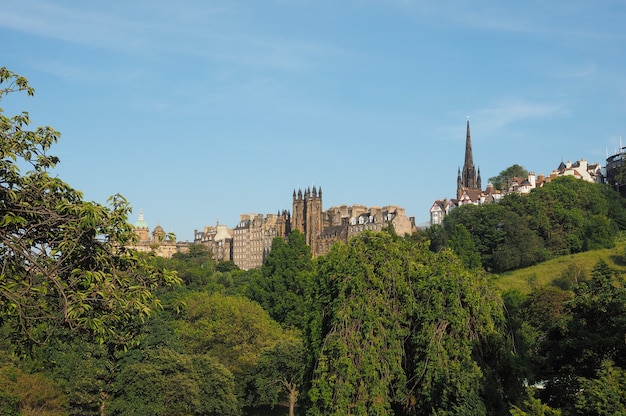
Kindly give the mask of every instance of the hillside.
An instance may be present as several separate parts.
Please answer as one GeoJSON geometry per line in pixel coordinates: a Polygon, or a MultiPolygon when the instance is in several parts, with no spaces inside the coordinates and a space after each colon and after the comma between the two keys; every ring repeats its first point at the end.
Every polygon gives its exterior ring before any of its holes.
{"type": "Polygon", "coordinates": [[[626,263],[623,259],[626,248],[626,239],[622,238],[617,242],[615,247],[610,249],[600,249],[569,255],[558,257],[552,259],[536,265],[500,274],[496,279],[497,286],[504,291],[512,289],[517,289],[526,294],[530,292],[532,288],[548,284],[558,277],[572,264],[574,264],[586,271],[589,277],[592,269],[599,260],[603,260],[612,268],[626,272],[626,263]]]}

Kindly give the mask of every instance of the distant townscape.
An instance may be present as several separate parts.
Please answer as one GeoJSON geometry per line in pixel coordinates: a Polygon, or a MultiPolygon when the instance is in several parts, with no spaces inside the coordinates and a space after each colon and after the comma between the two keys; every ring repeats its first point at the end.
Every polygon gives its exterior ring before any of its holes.
{"type": "MultiPolygon", "coordinates": [[[[393,205],[367,207],[359,204],[335,206],[324,211],[322,203],[322,188],[312,188],[294,190],[292,196],[292,212],[284,210],[275,214],[241,214],[239,223],[233,228],[220,224],[205,227],[201,230],[195,230],[193,243],[208,246],[216,261],[233,261],[242,271],[260,267],[271,249],[273,239],[277,237],[286,238],[293,229],[301,232],[314,257],[324,255],[335,242],[344,241],[365,230],[378,231],[391,225],[399,235],[409,234],[417,230],[414,217],[408,217],[404,208],[393,205]]],[[[516,177],[506,178],[506,184],[498,189],[489,181],[483,190],[480,169],[474,166],[469,119],[466,130],[465,158],[462,170],[458,170],[456,197],[435,200],[429,211],[430,225],[440,224],[452,209],[467,204],[479,205],[497,202],[508,193],[526,194],[560,176],[569,175],[589,182],[617,184],[615,178],[624,158],[624,149],[608,158],[604,171],[600,163],[589,163],[584,159],[573,162],[562,162],[549,175],[529,173],[527,177],[516,177]]],[[[178,242],[159,225],[150,233],[141,209],[138,220],[134,225],[138,240],[134,248],[143,252],[150,252],[163,257],[171,257],[174,253],[187,251],[191,242],[178,242]]]]}
{"type": "MultiPolygon", "coordinates": [[[[350,237],[366,230],[380,231],[385,227],[392,226],[399,235],[409,234],[417,229],[413,217],[407,217],[404,208],[398,206],[368,207],[361,205],[342,205],[323,210],[322,199],[322,189],[314,187],[310,189],[293,191],[293,207],[291,212],[285,210],[276,214],[241,214],[239,223],[232,229],[224,225],[205,226],[203,230],[195,230],[193,243],[208,246],[217,262],[232,260],[240,269],[245,270],[260,267],[271,249],[273,239],[277,237],[286,238],[294,229],[301,232],[314,257],[326,254],[332,245],[338,241],[347,241],[350,237]]],[[[162,227],[157,226],[151,234],[140,210],[139,219],[134,227],[139,240],[135,248],[143,252],[152,252],[163,257],[168,257],[177,252],[186,252],[190,243],[177,241],[168,238],[162,227]]]]}
{"type": "MultiPolygon", "coordinates": [[[[603,183],[605,179],[600,163],[589,164],[584,158],[573,163],[571,161],[563,162],[547,176],[543,174],[536,175],[532,170],[527,177],[515,177],[507,178],[505,186],[501,189],[496,189],[490,181],[483,191],[481,184],[480,168],[475,168],[473,158],[469,119],[466,129],[466,143],[463,170],[459,169],[457,180],[457,193],[456,198],[436,200],[430,209],[430,225],[440,224],[448,213],[456,207],[467,204],[480,205],[499,201],[505,195],[509,193],[516,193],[527,194],[533,189],[542,186],[557,177],[569,175],[590,182],[603,183]]],[[[619,170],[619,165],[614,168],[619,170]]]]}

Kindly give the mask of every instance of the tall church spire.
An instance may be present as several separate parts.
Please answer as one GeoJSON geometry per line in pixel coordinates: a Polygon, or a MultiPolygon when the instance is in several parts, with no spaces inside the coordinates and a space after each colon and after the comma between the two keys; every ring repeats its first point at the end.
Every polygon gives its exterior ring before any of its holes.
{"type": "Polygon", "coordinates": [[[465,158],[462,172],[460,176],[460,181],[457,185],[457,196],[459,199],[464,189],[480,189],[480,182],[479,182],[473,160],[471,139],[469,117],[467,118],[466,137],[465,158]]]}
{"type": "Polygon", "coordinates": [[[470,129],[469,118],[469,116],[467,120],[466,137],[465,158],[464,163],[464,171],[466,167],[469,168],[473,169],[474,168],[472,151],[471,138],[470,129]]]}

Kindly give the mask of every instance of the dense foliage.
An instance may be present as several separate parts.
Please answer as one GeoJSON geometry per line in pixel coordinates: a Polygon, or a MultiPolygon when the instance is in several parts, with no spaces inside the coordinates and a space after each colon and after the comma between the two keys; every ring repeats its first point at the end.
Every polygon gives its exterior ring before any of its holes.
{"type": "Polygon", "coordinates": [[[499,203],[480,205],[465,205],[453,210],[444,220],[442,226],[432,227],[429,231],[433,251],[450,245],[462,258],[468,258],[477,252],[483,267],[491,272],[501,272],[529,266],[553,257],[613,246],[616,233],[626,227],[626,201],[607,185],[590,183],[568,176],[556,178],[542,187],[532,190],[528,195],[508,194],[499,203]],[[475,249],[465,244],[459,246],[457,242],[466,240],[465,231],[469,232],[475,249]]]}
{"type": "Polygon", "coordinates": [[[313,264],[311,253],[305,242],[304,235],[295,229],[288,237],[287,241],[278,237],[274,239],[271,250],[261,269],[261,276],[250,283],[247,289],[246,294],[249,298],[258,302],[269,312],[271,317],[287,327],[302,329],[303,322],[302,317],[305,312],[305,289],[312,276],[313,264]]]}
{"type": "Polygon", "coordinates": [[[311,312],[307,335],[311,365],[310,413],[322,415],[365,414],[452,414],[487,415],[487,405],[482,395],[483,374],[475,356],[481,341],[494,334],[502,313],[499,297],[482,273],[470,273],[450,251],[432,253],[426,246],[385,233],[374,234],[363,233],[347,243],[336,245],[320,263],[311,291],[311,312]]]}

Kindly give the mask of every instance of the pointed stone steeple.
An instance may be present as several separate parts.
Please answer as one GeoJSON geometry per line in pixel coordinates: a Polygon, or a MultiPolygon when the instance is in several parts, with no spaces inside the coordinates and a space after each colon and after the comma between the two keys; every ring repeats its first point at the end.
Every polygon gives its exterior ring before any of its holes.
{"type": "Polygon", "coordinates": [[[457,197],[460,197],[464,189],[480,189],[480,185],[477,177],[475,165],[474,167],[470,129],[469,118],[468,116],[466,131],[466,137],[465,158],[462,172],[460,176],[460,183],[457,184],[457,197]]]}
{"type": "Polygon", "coordinates": [[[472,147],[471,142],[470,126],[469,121],[469,117],[467,121],[466,134],[466,145],[465,150],[464,169],[474,168],[473,159],[472,147]]]}

